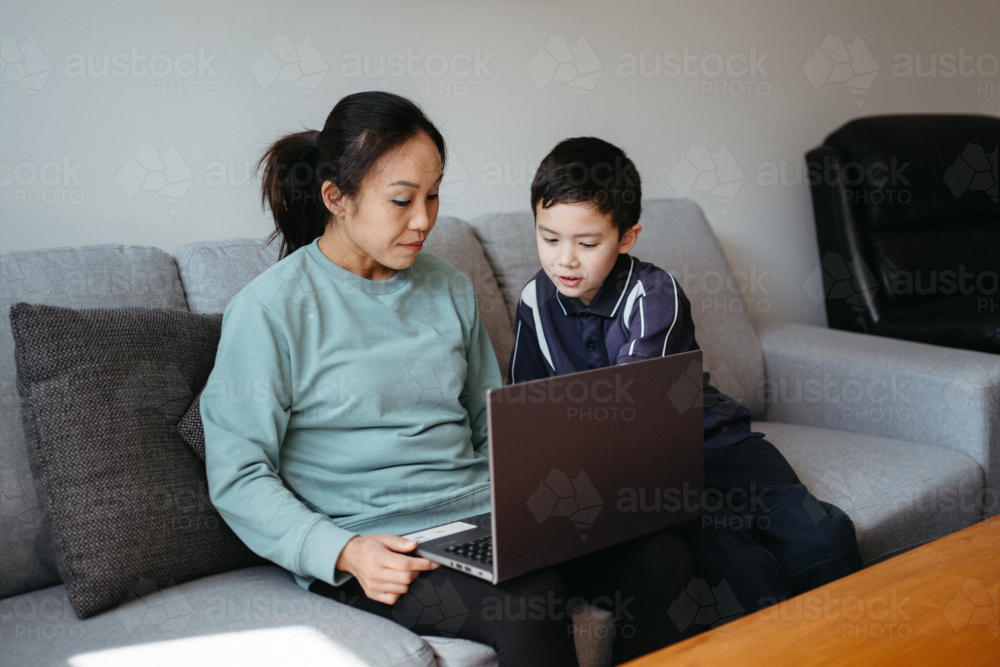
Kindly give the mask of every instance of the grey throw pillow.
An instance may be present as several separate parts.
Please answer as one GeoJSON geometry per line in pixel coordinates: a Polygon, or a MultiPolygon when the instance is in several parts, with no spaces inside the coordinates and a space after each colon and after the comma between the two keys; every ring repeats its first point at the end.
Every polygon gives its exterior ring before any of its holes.
{"type": "Polygon", "coordinates": [[[199,459],[204,463],[206,458],[204,428],[200,413],[200,399],[203,390],[201,390],[191,403],[182,416],[178,425],[178,433],[182,439],[199,459]]]}
{"type": "Polygon", "coordinates": [[[134,597],[138,587],[153,584],[160,588],[211,574],[268,562],[251,552],[228,527],[210,502],[204,466],[177,434],[178,422],[194,396],[205,384],[213,365],[221,331],[221,315],[200,315],[184,311],[148,308],[74,309],[17,302],[10,310],[19,391],[31,470],[47,512],[58,567],[74,612],[82,620],[134,597]]]}

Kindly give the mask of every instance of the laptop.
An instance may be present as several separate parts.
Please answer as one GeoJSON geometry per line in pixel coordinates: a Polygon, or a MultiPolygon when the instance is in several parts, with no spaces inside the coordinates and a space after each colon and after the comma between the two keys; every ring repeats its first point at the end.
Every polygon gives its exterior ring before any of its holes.
{"type": "Polygon", "coordinates": [[[702,351],[698,350],[491,389],[487,396],[491,511],[402,536],[419,542],[414,554],[495,583],[653,533],[700,516],[704,479],[704,442],[702,396],[702,351]]]}

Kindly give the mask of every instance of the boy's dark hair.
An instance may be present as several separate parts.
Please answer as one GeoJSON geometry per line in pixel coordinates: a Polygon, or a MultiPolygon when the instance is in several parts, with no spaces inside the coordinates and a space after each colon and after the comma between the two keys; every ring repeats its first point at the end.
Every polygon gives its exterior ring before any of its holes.
{"type": "Polygon", "coordinates": [[[641,180],[635,165],[619,147],[595,137],[578,137],[564,140],[555,146],[541,162],[531,185],[532,213],[536,212],[539,204],[545,209],[557,204],[590,203],[603,214],[611,214],[613,225],[619,230],[619,239],[638,222],[641,211],[641,180]]]}

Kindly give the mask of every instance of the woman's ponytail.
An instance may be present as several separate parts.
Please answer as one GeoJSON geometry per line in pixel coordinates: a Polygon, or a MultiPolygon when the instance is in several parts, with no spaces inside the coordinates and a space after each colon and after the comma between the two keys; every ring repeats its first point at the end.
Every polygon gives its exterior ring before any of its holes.
{"type": "Polygon", "coordinates": [[[323,234],[330,213],[322,202],[321,183],[315,176],[320,143],[320,131],[310,130],[285,136],[273,143],[258,163],[258,170],[263,169],[262,180],[262,205],[269,206],[273,214],[276,228],[267,239],[268,244],[280,234],[282,239],[278,258],[283,258],[298,248],[308,244],[323,234]]]}
{"type": "Polygon", "coordinates": [[[268,238],[267,244],[281,234],[280,260],[324,234],[331,215],[322,200],[322,184],[330,180],[345,198],[357,196],[363,178],[383,156],[420,132],[426,133],[438,148],[443,170],[445,162],[445,145],[442,135],[415,103],[401,96],[381,91],[354,93],[341,99],[330,113],[321,132],[313,130],[287,135],[271,145],[258,163],[258,171],[262,170],[262,205],[270,207],[277,227],[268,238]]]}

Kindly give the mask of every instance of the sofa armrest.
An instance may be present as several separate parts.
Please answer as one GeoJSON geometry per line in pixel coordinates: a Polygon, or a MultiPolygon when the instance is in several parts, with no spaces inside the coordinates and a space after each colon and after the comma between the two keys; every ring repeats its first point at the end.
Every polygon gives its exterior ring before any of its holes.
{"type": "Polygon", "coordinates": [[[995,514],[1000,481],[1000,356],[806,325],[757,323],[765,363],[766,385],[759,389],[768,420],[800,424],[900,439],[957,450],[974,459],[985,470],[987,491],[983,499],[986,511],[995,514]]]}

